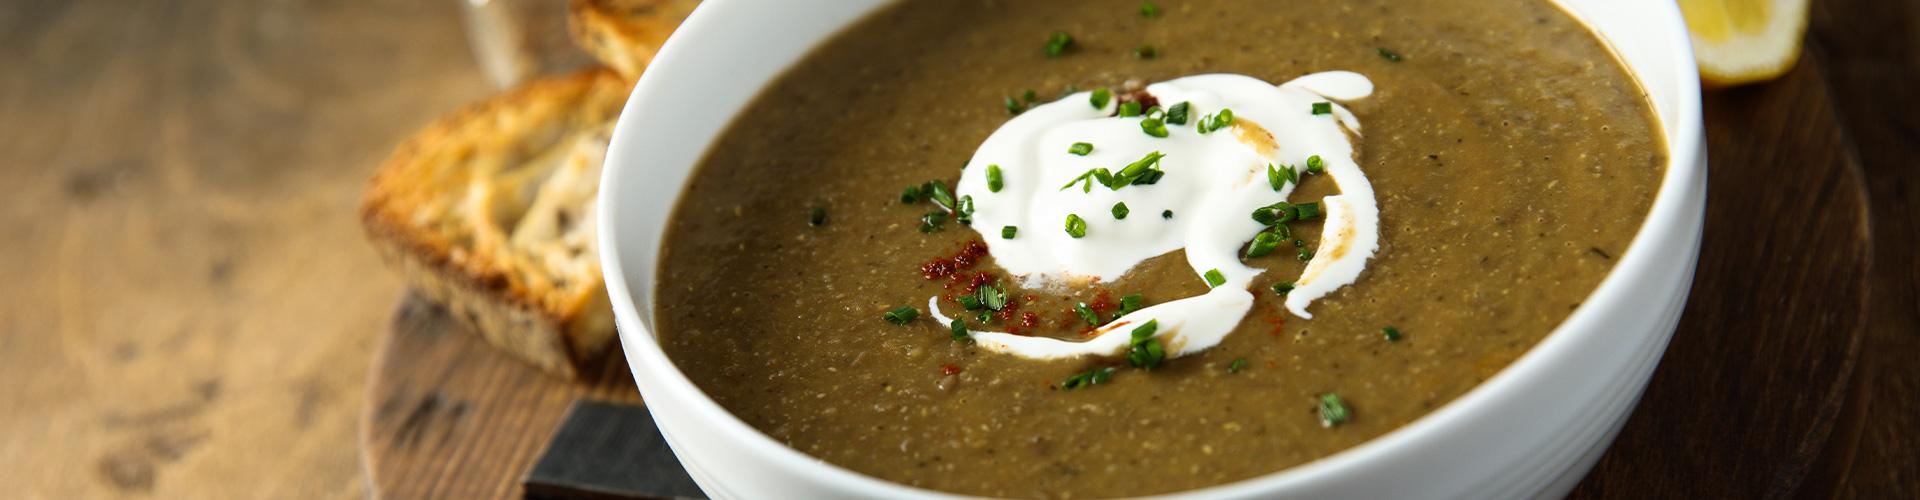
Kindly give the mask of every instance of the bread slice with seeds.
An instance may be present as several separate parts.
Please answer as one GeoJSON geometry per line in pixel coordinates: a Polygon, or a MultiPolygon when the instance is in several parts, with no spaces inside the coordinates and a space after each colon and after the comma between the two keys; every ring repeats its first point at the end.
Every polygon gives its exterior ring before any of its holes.
{"type": "Polygon", "coordinates": [[[386,260],[422,294],[445,305],[451,313],[491,343],[551,373],[575,378],[584,364],[601,357],[615,335],[595,246],[595,208],[598,179],[613,125],[632,87],[631,80],[607,68],[593,68],[576,74],[536,80],[443,117],[405,142],[382,166],[370,182],[360,209],[366,235],[386,260]]]}
{"type": "Polygon", "coordinates": [[[660,47],[674,30],[699,4],[699,0],[572,0],[570,4],[570,29],[577,44],[608,66],[630,79],[637,79],[640,73],[651,61],[660,47]]]}

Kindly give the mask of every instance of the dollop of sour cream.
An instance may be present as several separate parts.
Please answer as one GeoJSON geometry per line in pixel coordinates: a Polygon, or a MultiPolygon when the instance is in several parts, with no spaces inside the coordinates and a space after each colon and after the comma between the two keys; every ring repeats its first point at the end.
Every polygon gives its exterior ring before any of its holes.
{"type": "MultiPolygon", "coordinates": [[[[1073,341],[978,330],[970,332],[978,345],[987,350],[1038,359],[1121,355],[1129,346],[1132,327],[1156,319],[1156,335],[1171,358],[1216,346],[1245,316],[1255,300],[1247,288],[1259,271],[1240,262],[1241,247],[1266,227],[1250,216],[1256,209],[1286,200],[1296,185],[1288,183],[1276,191],[1269,182],[1268,166],[1299,168],[1304,179],[1309,156],[1318,156],[1340,193],[1320,200],[1325,219],[1320,245],[1284,302],[1289,312],[1309,319],[1309,303],[1355,280],[1378,248],[1378,211],[1371,185],[1353,158],[1361,124],[1340,102],[1361,99],[1372,93],[1373,83],[1358,73],[1335,71],[1307,75],[1277,86],[1253,77],[1229,74],[1197,75],[1151,84],[1144,89],[1164,108],[1187,102],[1187,123],[1166,125],[1166,138],[1147,134],[1140,116],[1117,117],[1118,96],[1097,107],[1088,91],[1032,108],[1008,121],[982,143],[963,172],[955,193],[974,199],[973,228],[980,232],[996,262],[1029,288],[1067,288],[1117,280],[1146,259],[1182,249],[1196,277],[1204,282],[1212,271],[1225,280],[1206,293],[1146,307],[1100,327],[1088,341],[1073,341]],[[1097,180],[1072,182],[1091,169],[1106,168],[1114,172],[1157,152],[1158,182],[1109,188],[1097,180]],[[1232,125],[1202,134],[1200,123],[1231,109],[1232,125]],[[1070,214],[1084,222],[1084,235],[1076,238],[1067,228],[1070,214]],[[1078,142],[1092,145],[1085,155],[1070,152],[1078,142]],[[997,171],[999,188],[990,187],[989,170],[997,171]],[[1327,103],[1328,113],[1314,113],[1315,103],[1327,103]],[[1003,238],[1004,227],[1016,227],[1014,238],[1003,238]],[[1115,206],[1125,203],[1124,219],[1115,206]]],[[[946,325],[936,297],[928,303],[932,315],[946,325]]]]}

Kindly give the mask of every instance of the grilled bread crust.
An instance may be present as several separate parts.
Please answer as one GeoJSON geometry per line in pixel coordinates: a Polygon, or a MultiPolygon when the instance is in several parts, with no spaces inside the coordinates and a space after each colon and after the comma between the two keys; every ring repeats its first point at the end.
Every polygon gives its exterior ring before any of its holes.
{"type": "Polygon", "coordinates": [[[598,179],[613,123],[632,87],[631,80],[608,68],[593,68],[575,74],[533,81],[440,118],[400,146],[371,179],[360,209],[366,235],[384,258],[424,295],[445,305],[452,314],[495,345],[551,373],[575,378],[583,365],[603,355],[615,330],[597,258],[594,226],[598,179]]]}
{"type": "Polygon", "coordinates": [[[571,0],[570,5],[570,30],[576,43],[605,64],[630,79],[635,79],[653,58],[664,41],[692,11],[699,4],[699,0],[571,0]]]}

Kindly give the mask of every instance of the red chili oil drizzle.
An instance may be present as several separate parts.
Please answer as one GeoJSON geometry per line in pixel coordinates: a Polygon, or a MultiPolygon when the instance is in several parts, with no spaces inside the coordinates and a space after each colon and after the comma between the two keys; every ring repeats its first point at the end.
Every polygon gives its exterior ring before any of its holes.
{"type": "Polygon", "coordinates": [[[924,278],[928,280],[935,280],[945,278],[958,272],[969,270],[978,264],[987,254],[987,246],[978,239],[969,241],[951,257],[937,257],[920,265],[920,269],[924,278]]]}
{"type": "Polygon", "coordinates": [[[953,364],[944,364],[941,368],[942,375],[956,375],[962,372],[961,368],[953,364]]]}

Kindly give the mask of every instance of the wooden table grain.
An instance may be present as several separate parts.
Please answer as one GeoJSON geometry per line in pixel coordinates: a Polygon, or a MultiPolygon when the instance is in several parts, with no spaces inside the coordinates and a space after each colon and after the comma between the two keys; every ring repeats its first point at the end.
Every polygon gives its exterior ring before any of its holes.
{"type": "MultiPolygon", "coordinates": [[[[185,498],[518,497],[517,482],[573,397],[638,400],[616,358],[590,383],[549,379],[489,350],[404,291],[359,238],[352,210],[363,180],[396,142],[433,116],[491,92],[469,56],[455,1],[118,2],[29,0],[0,7],[0,269],[0,441],[0,482],[19,498],[185,498]]],[[[1575,495],[1583,498],[1762,497],[1920,498],[1920,165],[1920,4],[1872,0],[1816,1],[1807,59],[1781,82],[1708,94],[1712,162],[1709,237],[1682,330],[1620,439],[1575,495]]]]}

